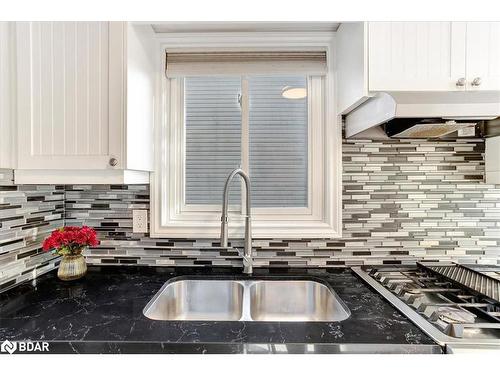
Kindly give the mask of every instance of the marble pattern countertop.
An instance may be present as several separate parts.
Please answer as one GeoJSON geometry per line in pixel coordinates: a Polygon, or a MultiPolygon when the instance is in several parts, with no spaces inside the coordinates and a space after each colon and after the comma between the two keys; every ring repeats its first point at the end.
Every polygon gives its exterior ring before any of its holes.
{"type": "Polygon", "coordinates": [[[41,276],[34,282],[23,284],[0,295],[0,341],[41,340],[50,342],[52,352],[71,352],[96,353],[117,352],[208,353],[296,353],[313,352],[320,353],[351,352],[440,352],[440,348],[418,328],[376,293],[370,289],[348,269],[256,269],[253,275],[294,276],[312,275],[322,279],[332,287],[353,313],[349,319],[337,323],[311,322],[304,323],[288,322],[225,322],[153,321],[141,314],[144,306],[169,278],[185,275],[223,275],[234,276],[239,270],[219,268],[153,268],[143,267],[91,266],[85,278],[71,282],[59,281],[54,272],[41,276]]]}

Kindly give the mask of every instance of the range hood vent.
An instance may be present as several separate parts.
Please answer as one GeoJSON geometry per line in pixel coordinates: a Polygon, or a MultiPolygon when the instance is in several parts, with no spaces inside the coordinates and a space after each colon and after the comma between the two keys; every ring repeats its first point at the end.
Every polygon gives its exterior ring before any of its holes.
{"type": "Polygon", "coordinates": [[[384,125],[385,133],[392,138],[439,138],[447,136],[454,133],[462,132],[470,136],[475,136],[475,127],[477,123],[468,121],[464,122],[458,122],[454,120],[432,119],[408,119],[395,119],[384,125]]]}
{"type": "Polygon", "coordinates": [[[461,134],[465,136],[474,136],[473,129],[484,120],[492,120],[500,116],[500,92],[405,92],[379,93],[374,96],[349,113],[345,118],[345,132],[346,138],[354,137],[359,138],[368,134],[376,138],[436,138],[445,137],[451,134],[461,134]]]}

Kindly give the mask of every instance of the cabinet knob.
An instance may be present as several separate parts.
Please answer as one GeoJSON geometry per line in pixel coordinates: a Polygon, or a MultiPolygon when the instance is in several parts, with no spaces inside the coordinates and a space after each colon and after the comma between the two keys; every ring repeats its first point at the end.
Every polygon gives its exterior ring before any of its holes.
{"type": "Polygon", "coordinates": [[[118,164],[118,160],[115,158],[110,158],[109,163],[109,165],[114,167],[115,166],[118,164]]]}
{"type": "Polygon", "coordinates": [[[480,77],[475,77],[471,83],[472,86],[476,86],[476,87],[481,85],[482,81],[480,77]]]}
{"type": "Polygon", "coordinates": [[[458,87],[462,87],[466,85],[466,79],[464,77],[457,79],[456,86],[458,87]]]}

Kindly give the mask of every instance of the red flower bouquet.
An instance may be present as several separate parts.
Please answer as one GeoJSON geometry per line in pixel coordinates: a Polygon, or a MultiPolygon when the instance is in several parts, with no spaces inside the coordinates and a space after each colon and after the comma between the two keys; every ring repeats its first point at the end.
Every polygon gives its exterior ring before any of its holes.
{"type": "Polygon", "coordinates": [[[50,236],[43,241],[43,250],[48,252],[52,250],[59,255],[79,255],[86,246],[95,246],[99,244],[95,230],[87,226],[80,227],[72,226],[67,226],[52,232],[50,236]]]}

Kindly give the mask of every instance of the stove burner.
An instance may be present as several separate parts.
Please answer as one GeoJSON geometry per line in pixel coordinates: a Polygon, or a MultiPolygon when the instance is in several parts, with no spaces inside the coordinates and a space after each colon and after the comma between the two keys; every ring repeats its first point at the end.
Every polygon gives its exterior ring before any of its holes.
{"type": "Polygon", "coordinates": [[[412,284],[407,284],[403,287],[403,291],[406,293],[416,295],[421,295],[423,294],[422,290],[420,286],[414,283],[412,284]]]}
{"type": "Polygon", "coordinates": [[[469,312],[458,308],[450,307],[441,307],[437,309],[437,314],[440,319],[447,323],[474,323],[476,316],[469,312]]]}

